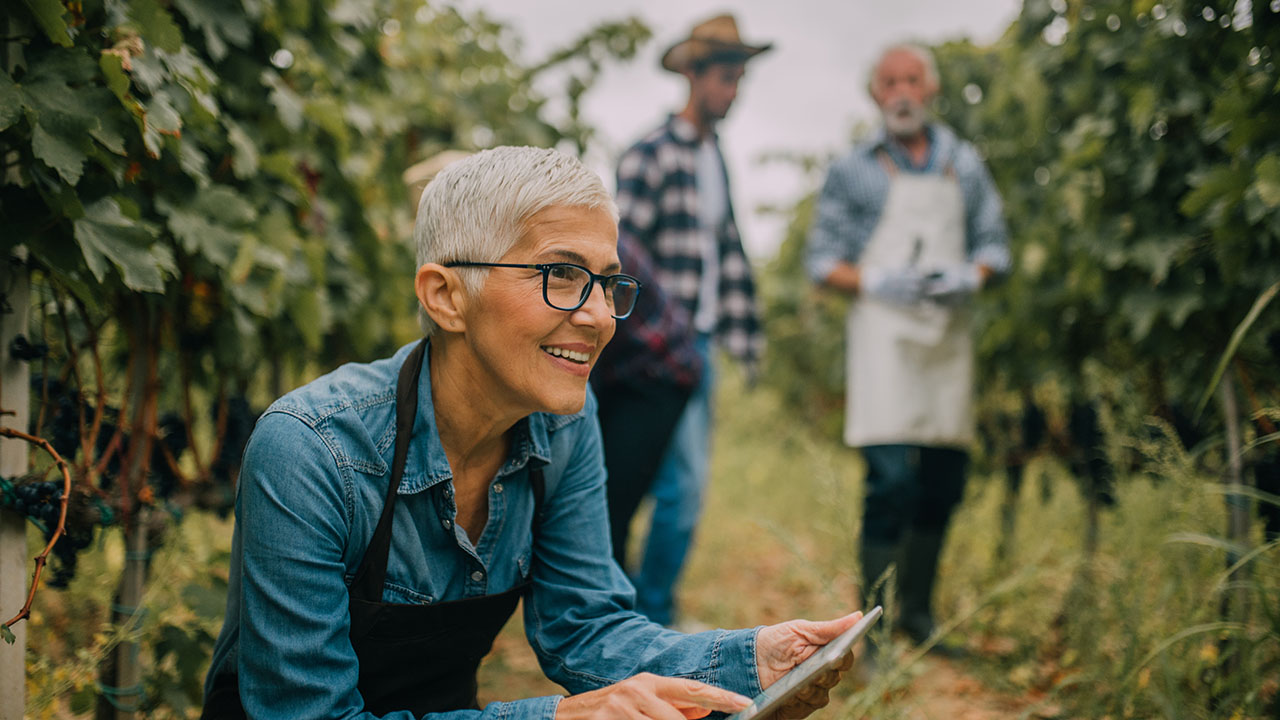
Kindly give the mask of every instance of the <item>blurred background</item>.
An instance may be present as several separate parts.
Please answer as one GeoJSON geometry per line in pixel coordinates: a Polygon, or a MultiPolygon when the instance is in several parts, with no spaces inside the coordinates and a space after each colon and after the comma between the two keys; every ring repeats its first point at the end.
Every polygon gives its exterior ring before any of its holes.
{"type": "MultiPolygon", "coordinates": [[[[696,618],[725,628],[841,613],[853,603],[863,464],[841,441],[844,301],[813,289],[801,265],[816,189],[829,161],[878,123],[864,86],[879,49],[905,38],[931,47],[943,78],[933,113],[978,147],[1004,200],[1015,269],[977,308],[980,444],[943,559],[936,604],[966,657],[944,660],[885,637],[889,669],[870,684],[842,684],[824,717],[1280,717],[1280,534],[1276,425],[1280,415],[1280,169],[1280,0],[1056,0],[870,3],[624,3],[379,0],[29,0],[0,8],[0,243],[10,259],[1,282],[4,426],[47,441],[0,440],[0,605],[7,638],[0,645],[0,711],[35,717],[197,717],[213,639],[223,619],[236,466],[255,417],[272,399],[344,362],[381,358],[418,335],[411,285],[413,193],[404,171],[443,152],[512,144],[554,146],[579,155],[611,185],[617,154],[684,101],[682,80],[657,66],[662,52],[708,14],[732,10],[746,41],[777,44],[749,67],[737,104],[720,130],[746,244],[761,286],[770,346],[761,380],[752,386],[726,366],[706,516],[681,598],[696,618]],[[33,559],[56,537],[34,598],[27,598],[33,559]]],[[[482,670],[482,701],[551,692],[514,622],[482,670]]]]}

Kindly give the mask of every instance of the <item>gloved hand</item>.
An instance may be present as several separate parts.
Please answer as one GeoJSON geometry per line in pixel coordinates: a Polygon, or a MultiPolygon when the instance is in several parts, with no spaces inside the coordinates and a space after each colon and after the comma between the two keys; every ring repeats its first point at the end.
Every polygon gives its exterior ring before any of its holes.
{"type": "Polygon", "coordinates": [[[913,267],[899,268],[891,268],[879,266],[861,266],[859,278],[862,295],[889,303],[904,305],[913,305],[921,300],[924,290],[924,276],[913,267]]]}
{"type": "Polygon", "coordinates": [[[983,278],[979,266],[972,263],[960,263],[942,269],[929,275],[924,284],[923,295],[927,298],[946,306],[955,306],[963,303],[976,293],[981,286],[983,278]]]}

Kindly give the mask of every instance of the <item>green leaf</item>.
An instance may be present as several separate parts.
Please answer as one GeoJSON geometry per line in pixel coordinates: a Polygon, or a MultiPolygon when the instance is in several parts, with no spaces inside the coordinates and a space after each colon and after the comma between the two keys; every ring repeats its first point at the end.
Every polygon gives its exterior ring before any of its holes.
{"type": "Polygon", "coordinates": [[[85,127],[70,120],[65,116],[51,113],[42,117],[32,130],[32,148],[34,156],[57,171],[64,181],[73,186],[79,182],[90,147],[85,127]]]}
{"type": "Polygon", "coordinates": [[[212,186],[198,192],[189,201],[174,203],[162,198],[157,201],[157,208],[168,217],[167,226],[188,253],[204,257],[217,266],[224,268],[235,264],[240,247],[246,243],[247,227],[255,220],[255,212],[251,204],[229,186],[212,186]]]}
{"type": "Polygon", "coordinates": [[[241,48],[247,47],[251,39],[251,29],[242,7],[227,0],[174,0],[174,4],[185,17],[191,26],[203,31],[210,56],[216,61],[222,60],[227,54],[226,42],[241,48]]]}
{"type": "Polygon", "coordinates": [[[16,642],[16,635],[13,633],[8,625],[0,625],[0,638],[6,643],[11,645],[16,642]]]}
{"type": "Polygon", "coordinates": [[[1207,386],[1198,403],[1193,417],[1198,419],[1205,408],[1217,387],[1228,365],[1249,329],[1280,290],[1280,281],[1265,290],[1258,296],[1250,310],[1235,330],[1207,386]]]}
{"type": "Polygon", "coordinates": [[[127,4],[129,17],[136,23],[143,38],[166,52],[176,53],[181,49],[183,42],[182,34],[169,12],[159,4],[158,0],[133,0],[127,4]]]}
{"type": "Polygon", "coordinates": [[[227,131],[227,138],[233,149],[232,162],[232,168],[236,177],[240,179],[252,178],[258,172],[259,160],[257,146],[242,126],[229,118],[224,118],[223,124],[227,131]]]}
{"type": "Polygon", "coordinates": [[[1256,179],[1252,186],[1261,200],[1268,208],[1273,209],[1280,206],[1280,155],[1270,154],[1261,159],[1255,167],[1256,179]]]}
{"type": "Polygon", "coordinates": [[[183,124],[181,114],[174,108],[169,92],[162,91],[155,94],[146,105],[147,123],[160,132],[166,134],[178,134],[181,130],[183,124]]]}
{"type": "Polygon", "coordinates": [[[90,131],[90,135],[109,151],[117,155],[123,156],[127,155],[125,137],[136,130],[136,126],[130,122],[127,116],[119,112],[111,112],[100,115],[98,126],[90,131]]]}
{"type": "Polygon", "coordinates": [[[301,129],[303,124],[303,103],[301,99],[274,71],[264,71],[261,76],[263,84],[270,89],[269,100],[276,109],[282,124],[290,131],[297,131],[301,129]]]}
{"type": "Polygon", "coordinates": [[[90,271],[99,282],[103,281],[110,266],[114,265],[121,274],[126,287],[139,292],[163,292],[165,278],[177,272],[170,249],[154,243],[155,231],[147,225],[125,215],[116,199],[108,196],[86,207],[84,217],[74,223],[74,234],[90,271]]]}
{"type": "Polygon", "coordinates": [[[209,184],[208,158],[204,151],[194,142],[185,136],[179,139],[178,148],[178,157],[179,163],[186,175],[195,181],[198,187],[204,187],[209,184]]]}
{"type": "Polygon", "coordinates": [[[103,52],[99,57],[99,65],[106,80],[107,86],[122,103],[126,102],[130,87],[130,79],[123,67],[123,58],[116,54],[103,52]]]}
{"type": "Polygon", "coordinates": [[[0,131],[7,129],[21,117],[22,96],[18,87],[6,72],[0,72],[0,131]]]}
{"type": "Polygon", "coordinates": [[[63,17],[65,10],[60,0],[24,0],[24,1],[37,23],[53,43],[65,47],[70,47],[74,44],[69,34],[67,24],[63,17]]]}
{"type": "Polygon", "coordinates": [[[1207,212],[1212,213],[1225,204],[1233,204],[1238,201],[1249,179],[1235,167],[1224,165],[1219,165],[1192,180],[1193,189],[1184,196],[1179,204],[1180,212],[1189,217],[1195,217],[1207,212]]]}

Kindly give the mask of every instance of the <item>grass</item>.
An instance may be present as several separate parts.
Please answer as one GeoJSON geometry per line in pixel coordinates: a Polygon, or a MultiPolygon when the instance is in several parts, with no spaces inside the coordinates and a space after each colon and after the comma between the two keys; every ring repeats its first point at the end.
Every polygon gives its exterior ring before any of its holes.
{"type": "MultiPolygon", "coordinates": [[[[1114,441],[1141,447],[1141,465],[1117,484],[1117,503],[1102,515],[1098,555],[1090,562],[1083,553],[1084,502],[1072,477],[1049,459],[1032,462],[1020,492],[1007,557],[996,558],[1005,488],[1002,478],[975,473],[952,524],[941,567],[935,607],[956,627],[947,640],[972,650],[970,658],[943,664],[880,632],[888,668],[864,688],[849,680],[837,688],[823,718],[1044,717],[1273,718],[1280,686],[1280,548],[1265,546],[1247,561],[1251,614],[1247,619],[1223,622],[1226,552],[1216,538],[1226,523],[1220,487],[1173,443],[1148,438],[1139,443],[1117,436],[1114,441]]],[[[702,525],[679,597],[684,616],[710,626],[743,627],[800,618],[833,618],[859,606],[855,554],[861,508],[863,466],[858,454],[796,422],[769,388],[748,389],[730,371],[719,393],[711,479],[702,525]]],[[[172,531],[154,561],[145,614],[134,631],[112,628],[104,622],[123,553],[115,533],[82,557],[78,576],[68,591],[43,590],[31,623],[28,662],[29,717],[84,717],[92,710],[94,667],[107,648],[125,636],[140,638],[147,663],[151,717],[194,717],[209,647],[219,624],[230,532],[229,522],[196,513],[172,531]]],[[[481,702],[560,692],[541,673],[525,641],[517,612],[481,670],[481,702]]]]}

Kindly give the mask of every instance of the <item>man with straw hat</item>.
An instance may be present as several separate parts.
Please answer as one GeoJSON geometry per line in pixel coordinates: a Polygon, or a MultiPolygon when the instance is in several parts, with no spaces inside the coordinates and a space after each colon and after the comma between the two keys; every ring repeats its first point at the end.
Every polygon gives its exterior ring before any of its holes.
{"type": "Polygon", "coordinates": [[[735,19],[726,13],[695,25],[688,37],[672,45],[660,59],[663,69],[685,76],[689,86],[687,105],[625,152],[618,164],[617,201],[620,211],[619,234],[633,238],[651,256],[661,288],[690,316],[689,331],[705,366],[703,376],[680,417],[653,486],[655,508],[643,561],[635,578],[638,610],[653,620],[668,625],[673,622],[674,589],[694,534],[707,476],[713,380],[712,347],[720,347],[742,363],[752,375],[765,343],[749,264],[739,236],[730,199],[729,182],[715,129],[734,102],[747,61],[771,48],[771,44],[755,45],[742,42],[735,19]]]}

